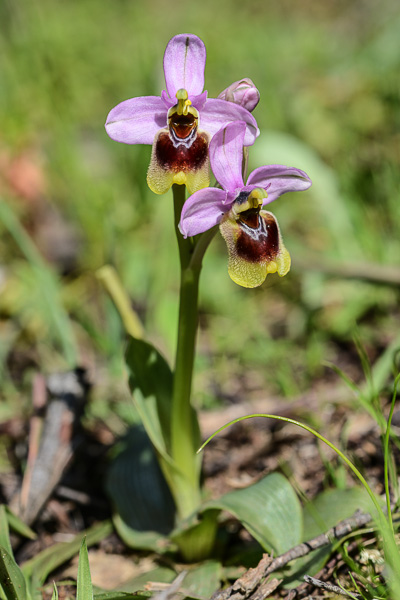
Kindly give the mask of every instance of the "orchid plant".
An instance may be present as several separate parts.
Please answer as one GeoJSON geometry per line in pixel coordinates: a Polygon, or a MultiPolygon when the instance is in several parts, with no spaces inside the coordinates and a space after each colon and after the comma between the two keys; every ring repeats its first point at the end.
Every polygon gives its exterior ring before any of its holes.
{"type": "MultiPolygon", "coordinates": [[[[151,344],[132,339],[126,355],[132,391],[146,431],[154,447],[162,472],[174,499],[179,524],[197,513],[202,501],[200,480],[201,466],[197,450],[200,444],[198,423],[191,401],[191,392],[198,314],[199,279],[204,254],[218,227],[227,245],[229,260],[228,272],[233,281],[242,286],[252,288],[261,285],[270,272],[283,276],[290,270],[290,256],[283,243],[278,223],[274,215],[262,208],[287,192],[302,191],[310,187],[311,181],[307,174],[299,169],[278,165],[261,166],[252,172],[245,183],[243,173],[246,169],[248,147],[252,145],[260,132],[251,112],[259,102],[259,92],[250,79],[239,80],[231,85],[216,98],[209,98],[204,88],[204,74],[206,55],[204,43],[195,35],[181,34],[171,39],[164,53],[164,69],[166,88],[160,95],[132,98],[121,103],[111,110],[106,120],[106,131],[113,140],[128,144],[152,144],[152,152],[146,180],[155,194],[163,194],[173,187],[175,226],[181,268],[180,301],[177,348],[173,373],[151,344]],[[164,373],[164,390],[160,391],[152,378],[159,377],[164,373]],[[210,188],[209,166],[218,183],[210,188]],[[147,385],[141,384],[147,373],[147,385]],[[190,195],[186,200],[185,187],[190,195]]],[[[190,555],[184,538],[179,546],[184,555],[197,558],[202,551],[190,555]]],[[[203,522],[204,529],[216,530],[203,522]]]]}

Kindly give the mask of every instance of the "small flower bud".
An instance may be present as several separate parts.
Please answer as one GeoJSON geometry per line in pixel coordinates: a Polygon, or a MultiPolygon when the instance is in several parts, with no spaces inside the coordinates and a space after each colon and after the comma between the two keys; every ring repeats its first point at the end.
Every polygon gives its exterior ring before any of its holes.
{"type": "Polygon", "coordinates": [[[232,84],[218,95],[218,98],[231,102],[233,102],[245,108],[251,113],[257,105],[260,99],[260,94],[251,79],[245,78],[232,84]]]}

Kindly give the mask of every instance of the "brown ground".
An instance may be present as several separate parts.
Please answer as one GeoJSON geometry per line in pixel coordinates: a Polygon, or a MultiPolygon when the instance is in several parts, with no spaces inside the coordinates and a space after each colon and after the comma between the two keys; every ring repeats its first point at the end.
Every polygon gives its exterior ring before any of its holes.
{"type": "MultiPolygon", "coordinates": [[[[272,471],[281,470],[308,498],[312,498],[331,482],[324,464],[327,460],[335,468],[338,463],[333,451],[317,442],[315,438],[298,427],[269,419],[256,418],[237,424],[224,431],[207,446],[204,452],[204,466],[205,486],[211,497],[216,497],[228,491],[249,485],[272,471]]],[[[283,405],[281,399],[256,397],[247,403],[232,403],[218,411],[201,413],[200,421],[203,434],[206,438],[220,426],[235,418],[246,414],[263,412],[282,415],[312,424],[316,421],[321,424],[319,431],[339,447],[343,446],[343,432],[346,425],[346,452],[362,468],[372,486],[380,494],[383,490],[383,459],[378,428],[372,419],[363,412],[356,412],[350,398],[350,392],[341,384],[334,386],[321,384],[309,393],[283,405]]],[[[81,429],[77,434],[79,443],[61,481],[57,485],[32,525],[39,536],[35,541],[16,541],[16,559],[20,563],[35,555],[41,550],[59,541],[69,541],[78,533],[96,523],[110,517],[110,508],[102,486],[107,454],[115,439],[107,426],[99,421],[91,431],[81,429]]],[[[127,550],[116,534],[112,534],[89,552],[94,585],[110,590],[139,573],[147,570],[157,561],[157,557],[140,555],[127,550]]],[[[12,504],[21,483],[20,463],[24,461],[28,451],[27,436],[29,425],[25,420],[15,419],[0,425],[0,432],[7,440],[10,460],[15,471],[0,475],[0,501],[12,504]]],[[[55,580],[64,580],[76,576],[77,559],[54,574],[55,580]]],[[[341,556],[334,556],[325,569],[325,577],[330,578],[334,570],[337,576],[341,556]]],[[[232,522],[231,532],[246,545],[250,542],[248,533],[232,522]]],[[[69,587],[60,592],[60,598],[68,597],[69,587]]],[[[303,593],[310,593],[311,588],[304,586],[303,593]]]]}

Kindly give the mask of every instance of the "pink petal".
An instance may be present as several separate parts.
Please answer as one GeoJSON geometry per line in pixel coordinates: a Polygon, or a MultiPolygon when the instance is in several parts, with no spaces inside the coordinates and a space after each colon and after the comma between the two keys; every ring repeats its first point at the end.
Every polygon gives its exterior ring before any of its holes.
{"type": "Polygon", "coordinates": [[[251,186],[260,187],[267,190],[268,198],[264,200],[264,205],[268,204],[276,199],[284,193],[307,190],[312,184],[311,180],[305,172],[299,169],[288,167],[281,165],[271,165],[258,168],[251,173],[247,181],[247,186],[251,186]]]}
{"type": "Polygon", "coordinates": [[[206,231],[219,223],[224,213],[227,209],[224,203],[226,192],[217,188],[204,188],[191,195],[185,203],[182,210],[179,228],[184,237],[193,236],[206,231]]]}
{"type": "Polygon", "coordinates": [[[176,98],[172,99],[170,98],[165,90],[164,89],[161,93],[161,98],[167,110],[173,106],[177,103],[177,99],[176,98]]]}
{"type": "Polygon", "coordinates": [[[243,188],[244,184],[242,176],[243,144],[246,128],[246,123],[242,121],[235,121],[227,125],[218,131],[212,139],[209,148],[209,153],[212,170],[218,182],[226,191],[233,192],[239,188],[243,188]]]}
{"type": "Polygon", "coordinates": [[[192,104],[199,112],[202,111],[205,104],[207,100],[207,96],[208,92],[204,90],[204,92],[198,95],[191,95],[190,98],[192,104]]]}
{"type": "Polygon", "coordinates": [[[111,139],[120,142],[128,144],[152,144],[156,133],[161,129],[167,126],[167,111],[163,102],[160,97],[150,96],[132,98],[122,102],[112,109],[108,115],[105,126],[107,132],[111,139]]]}
{"type": "Polygon", "coordinates": [[[205,46],[201,39],[194,35],[190,34],[181,34],[172,38],[167,45],[164,56],[164,71],[167,90],[170,98],[174,99],[178,90],[183,88],[187,90],[189,96],[195,96],[201,94],[204,88],[204,73],[206,58],[206,51],[205,46]]]}
{"type": "Polygon", "coordinates": [[[260,133],[255,119],[247,110],[242,107],[231,102],[219,99],[207,99],[207,100],[200,114],[200,128],[208,132],[211,136],[215,135],[218,131],[229,123],[235,121],[244,121],[246,124],[246,131],[244,141],[245,146],[253,145],[255,140],[260,133]]]}

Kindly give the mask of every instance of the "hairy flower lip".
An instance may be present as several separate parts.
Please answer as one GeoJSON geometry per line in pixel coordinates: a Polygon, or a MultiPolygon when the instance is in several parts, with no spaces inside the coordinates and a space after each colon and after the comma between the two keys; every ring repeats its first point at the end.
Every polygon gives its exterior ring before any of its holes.
{"type": "Polygon", "coordinates": [[[110,138],[121,143],[132,144],[145,144],[152,145],[155,137],[159,131],[167,126],[167,111],[176,104],[176,93],[181,89],[187,90],[188,97],[192,104],[199,112],[199,126],[209,134],[210,138],[229,122],[240,120],[246,123],[245,145],[252,145],[259,134],[257,124],[254,118],[245,108],[221,99],[209,99],[204,89],[204,72],[206,57],[206,49],[201,39],[192,34],[180,34],[170,39],[165,51],[163,63],[167,92],[163,91],[160,96],[146,96],[128,99],[122,102],[112,109],[107,118],[105,128],[110,138]]]}
{"type": "Polygon", "coordinates": [[[284,245],[276,217],[272,213],[262,210],[259,206],[235,215],[234,208],[225,214],[220,225],[220,231],[226,243],[228,252],[228,271],[231,278],[237,284],[247,288],[252,288],[261,286],[268,274],[277,273],[281,277],[287,274],[290,269],[291,260],[289,254],[284,245]]]}

